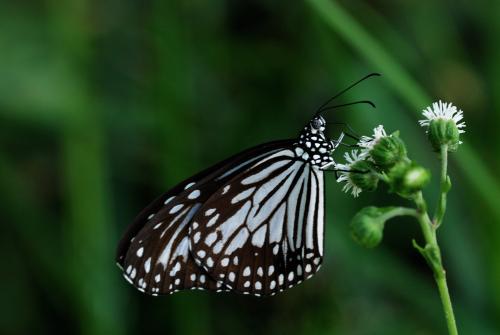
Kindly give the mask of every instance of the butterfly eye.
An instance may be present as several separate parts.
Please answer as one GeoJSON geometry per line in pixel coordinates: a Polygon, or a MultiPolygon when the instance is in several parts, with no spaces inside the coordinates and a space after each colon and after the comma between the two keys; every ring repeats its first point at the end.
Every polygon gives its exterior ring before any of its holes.
{"type": "Polygon", "coordinates": [[[322,122],[318,119],[313,119],[311,123],[311,125],[315,130],[316,128],[316,130],[321,128],[322,124],[322,122]]]}

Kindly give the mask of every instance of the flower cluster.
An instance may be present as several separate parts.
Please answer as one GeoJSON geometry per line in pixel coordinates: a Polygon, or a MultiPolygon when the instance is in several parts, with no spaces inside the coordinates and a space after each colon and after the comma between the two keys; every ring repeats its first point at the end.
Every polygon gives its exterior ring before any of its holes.
{"type": "MultiPolygon", "coordinates": [[[[418,199],[418,195],[431,179],[429,171],[408,158],[405,144],[399,135],[398,131],[388,134],[382,125],[375,127],[371,136],[362,136],[357,143],[358,149],[345,153],[345,163],[336,165],[339,176],[337,181],[344,184],[343,191],[350,192],[354,197],[358,197],[362,191],[374,191],[380,182],[386,183],[390,192],[395,193],[407,199],[418,199]]],[[[429,140],[433,148],[437,151],[455,151],[461,142],[459,137],[464,131],[463,112],[451,104],[439,101],[426,108],[423,112],[425,119],[419,121],[420,125],[425,128],[429,140]]],[[[392,217],[390,213],[395,210],[390,207],[386,208],[366,207],[355,216],[351,223],[351,234],[357,242],[367,247],[373,247],[379,244],[382,239],[385,222],[392,217]]]]}
{"type": "MultiPolygon", "coordinates": [[[[360,148],[344,154],[346,163],[336,165],[340,175],[337,182],[344,182],[343,191],[350,192],[354,197],[358,197],[362,191],[372,191],[376,189],[379,181],[381,180],[387,183],[391,191],[405,197],[410,198],[427,184],[430,178],[429,172],[408,158],[406,147],[398,132],[388,134],[382,125],[375,127],[371,136],[362,136],[356,145],[360,148]]],[[[434,149],[439,151],[444,144],[448,151],[455,151],[460,143],[459,135],[464,132],[463,112],[451,104],[439,101],[424,109],[423,114],[425,119],[419,121],[420,125],[427,128],[426,132],[434,149]]]]}
{"type": "Polygon", "coordinates": [[[345,163],[336,165],[337,171],[340,175],[336,181],[345,183],[343,190],[357,197],[364,191],[374,191],[381,182],[386,184],[389,192],[397,194],[408,201],[409,205],[384,207],[368,206],[358,211],[351,221],[349,227],[351,235],[355,242],[367,248],[373,248],[381,243],[388,221],[398,217],[412,217],[419,223],[425,245],[413,239],[413,246],[423,257],[433,272],[439,291],[448,324],[449,334],[458,334],[450,297],[447,287],[445,271],[436,233],[443,222],[447,205],[447,195],[451,187],[451,179],[447,172],[448,162],[448,152],[456,151],[461,143],[459,136],[465,132],[465,122],[463,122],[463,112],[450,103],[438,101],[423,110],[424,119],[419,121],[420,125],[425,128],[428,139],[432,147],[439,155],[441,167],[439,177],[439,194],[433,215],[430,214],[423,190],[430,180],[430,172],[409,158],[405,144],[399,135],[399,131],[388,134],[382,125],[375,127],[371,136],[362,136],[356,145],[357,149],[345,154],[345,163]]]}

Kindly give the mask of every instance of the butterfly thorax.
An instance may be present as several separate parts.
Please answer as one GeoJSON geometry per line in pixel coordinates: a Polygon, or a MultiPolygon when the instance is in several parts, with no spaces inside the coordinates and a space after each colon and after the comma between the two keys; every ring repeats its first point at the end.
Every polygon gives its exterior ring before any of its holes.
{"type": "Polygon", "coordinates": [[[331,156],[335,148],[334,144],[324,135],[326,122],[320,115],[311,120],[304,128],[301,132],[297,143],[295,143],[296,149],[295,151],[298,156],[316,166],[323,167],[334,162],[331,156]]]}

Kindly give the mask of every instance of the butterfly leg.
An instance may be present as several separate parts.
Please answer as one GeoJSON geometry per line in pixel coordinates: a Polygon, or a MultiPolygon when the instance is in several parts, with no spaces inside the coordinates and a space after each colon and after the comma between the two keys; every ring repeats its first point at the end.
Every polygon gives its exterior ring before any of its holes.
{"type": "MultiPolygon", "coordinates": [[[[350,148],[359,148],[359,146],[357,143],[359,142],[360,138],[357,136],[351,134],[351,133],[345,131],[344,130],[338,140],[332,140],[332,144],[333,143],[335,148],[339,146],[340,145],[350,148]],[[342,141],[344,137],[348,137],[352,139],[356,140],[356,144],[349,144],[342,142],[342,141]]],[[[353,132],[350,127],[346,124],[342,124],[344,125],[350,130],[353,132]]]]}
{"type": "Polygon", "coordinates": [[[365,170],[367,171],[353,170],[340,169],[336,168],[336,164],[333,162],[331,162],[320,168],[324,171],[327,172],[334,172],[336,180],[340,179],[339,172],[352,173],[368,173],[371,171],[365,170]]]}

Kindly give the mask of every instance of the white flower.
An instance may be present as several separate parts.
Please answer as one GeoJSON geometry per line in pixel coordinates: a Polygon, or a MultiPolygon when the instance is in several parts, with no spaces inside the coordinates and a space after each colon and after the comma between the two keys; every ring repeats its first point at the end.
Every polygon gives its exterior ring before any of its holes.
{"type": "Polygon", "coordinates": [[[454,122],[460,133],[464,133],[466,131],[462,129],[466,127],[465,122],[460,122],[463,118],[463,111],[456,109],[458,108],[451,103],[442,102],[441,99],[439,102],[435,102],[430,106],[423,110],[423,116],[427,118],[423,120],[419,120],[419,124],[423,127],[427,127],[430,125],[431,121],[439,119],[446,120],[450,120],[454,122]]]}
{"type": "Polygon", "coordinates": [[[358,197],[362,190],[361,188],[355,185],[352,181],[350,177],[351,172],[349,172],[354,164],[360,161],[365,159],[366,153],[362,151],[358,153],[358,150],[352,150],[351,153],[347,152],[344,155],[344,157],[347,162],[346,164],[337,164],[336,167],[339,171],[339,178],[337,179],[337,183],[346,182],[346,183],[341,190],[347,193],[351,190],[351,194],[355,197],[358,197]]]}
{"type": "Polygon", "coordinates": [[[381,138],[386,137],[388,136],[382,124],[373,129],[375,130],[373,131],[373,136],[362,136],[358,143],[358,145],[366,151],[370,151],[380,140],[381,138]]]}

